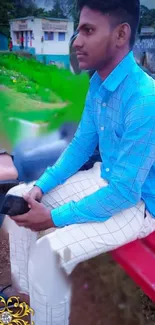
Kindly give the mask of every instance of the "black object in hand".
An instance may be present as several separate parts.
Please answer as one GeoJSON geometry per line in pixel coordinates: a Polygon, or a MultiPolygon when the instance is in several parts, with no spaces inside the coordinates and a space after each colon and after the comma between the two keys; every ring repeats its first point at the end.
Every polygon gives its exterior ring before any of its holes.
{"type": "Polygon", "coordinates": [[[28,203],[23,199],[25,198],[13,195],[8,195],[10,194],[6,195],[0,211],[0,215],[1,214],[12,216],[21,215],[26,213],[31,209],[28,207],[28,203]]]}

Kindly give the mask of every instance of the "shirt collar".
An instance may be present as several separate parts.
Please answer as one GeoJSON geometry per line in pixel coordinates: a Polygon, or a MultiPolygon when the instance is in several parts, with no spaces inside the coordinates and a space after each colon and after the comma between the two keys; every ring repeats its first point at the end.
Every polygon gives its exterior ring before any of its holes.
{"type": "Polygon", "coordinates": [[[134,57],[133,51],[130,51],[116,67],[110,74],[103,82],[97,72],[93,75],[90,81],[90,84],[94,83],[98,85],[100,84],[101,85],[105,88],[111,92],[114,92],[127,76],[131,71],[133,67],[136,63],[134,57]]]}

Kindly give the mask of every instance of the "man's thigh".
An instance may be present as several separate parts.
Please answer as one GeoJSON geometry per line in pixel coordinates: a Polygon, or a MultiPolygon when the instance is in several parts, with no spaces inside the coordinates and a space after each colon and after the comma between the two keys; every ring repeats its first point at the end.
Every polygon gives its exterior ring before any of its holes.
{"type": "Polygon", "coordinates": [[[68,179],[64,184],[58,186],[54,189],[45,195],[43,197],[42,202],[45,206],[53,208],[56,208],[71,201],[73,201],[77,202],[85,197],[94,193],[100,189],[101,188],[107,186],[108,183],[102,178],[101,179],[100,172],[101,164],[102,163],[98,162],[94,164],[93,168],[89,169],[90,170],[79,171],[68,179]]]}
{"type": "MultiPolygon", "coordinates": [[[[89,259],[103,253],[110,251],[130,242],[136,240],[139,236],[141,232],[144,227],[144,220],[145,204],[141,201],[135,206],[129,209],[123,211],[112,217],[105,222],[92,223],[82,224],[78,224],[58,229],[55,232],[46,234],[44,237],[38,240],[37,245],[44,246],[44,241],[47,242],[48,240],[51,249],[58,253],[60,256],[61,265],[66,271],[69,275],[73,271],[74,267],[81,262],[89,259]]],[[[150,230],[151,233],[151,227],[150,230]]]]}
{"type": "MultiPolygon", "coordinates": [[[[99,162],[94,164],[93,168],[89,169],[90,170],[80,171],[76,173],[76,174],[72,176],[63,184],[58,186],[43,196],[42,201],[43,204],[48,207],[55,208],[64,204],[72,200],[78,201],[86,196],[91,194],[103,187],[107,186],[107,182],[103,179],[100,176],[100,170],[101,162],[100,164],[99,162]]],[[[21,196],[26,193],[30,191],[33,187],[35,183],[36,182],[32,182],[27,184],[24,183],[19,185],[12,188],[8,193],[14,195],[21,196]]]]}

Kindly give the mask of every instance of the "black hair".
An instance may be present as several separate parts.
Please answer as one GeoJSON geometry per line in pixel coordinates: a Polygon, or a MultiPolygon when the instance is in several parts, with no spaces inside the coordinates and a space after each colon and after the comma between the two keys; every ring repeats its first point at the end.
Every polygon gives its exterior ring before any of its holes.
{"type": "Polygon", "coordinates": [[[104,14],[108,14],[113,18],[114,18],[115,25],[117,25],[123,23],[128,23],[130,26],[131,30],[130,47],[132,48],[134,45],[138,28],[140,16],[140,0],[77,0],[78,9],[81,11],[85,6],[95,11],[99,11],[104,14]]]}

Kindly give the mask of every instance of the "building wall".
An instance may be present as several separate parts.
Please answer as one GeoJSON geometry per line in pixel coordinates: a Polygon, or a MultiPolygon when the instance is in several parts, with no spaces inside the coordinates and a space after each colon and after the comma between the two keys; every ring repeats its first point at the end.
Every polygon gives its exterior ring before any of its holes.
{"type": "Polygon", "coordinates": [[[35,24],[35,20],[32,18],[33,19],[19,20],[11,21],[10,24],[10,30],[14,48],[20,48],[20,39],[23,34],[24,37],[24,48],[26,49],[31,48],[35,48],[35,45],[33,32],[35,24]]]}
{"type": "Polygon", "coordinates": [[[38,18],[31,18],[23,20],[18,20],[12,21],[10,25],[11,27],[11,36],[13,40],[13,44],[14,48],[13,49],[17,51],[20,50],[20,39],[22,34],[24,37],[24,50],[30,53],[35,54],[37,59],[42,62],[49,64],[53,64],[55,62],[60,64],[62,62],[64,66],[69,66],[69,43],[70,39],[73,34],[74,30],[74,26],[73,22],[69,21],[50,20],[38,18]],[[65,33],[65,40],[59,40],[59,33],[61,32],[65,33]],[[47,40],[46,33],[52,33],[53,39],[47,40]],[[18,34],[18,39],[16,38],[18,34]]]}
{"type": "Polygon", "coordinates": [[[36,55],[36,59],[41,62],[45,64],[52,65],[56,65],[60,67],[64,67],[69,68],[70,66],[70,60],[69,55],[46,55],[38,54],[40,55],[36,55]]]}
{"type": "Polygon", "coordinates": [[[42,20],[40,19],[36,19],[35,29],[34,30],[35,46],[36,50],[36,54],[56,55],[69,55],[69,43],[70,39],[73,34],[74,30],[74,27],[73,22],[69,22],[67,23],[67,27],[65,41],[59,41],[58,38],[58,33],[60,32],[53,32],[54,39],[52,40],[45,40],[45,32],[48,32],[48,30],[43,30],[42,27],[42,20]],[[42,43],[41,40],[43,36],[44,41],[42,43]]]}

